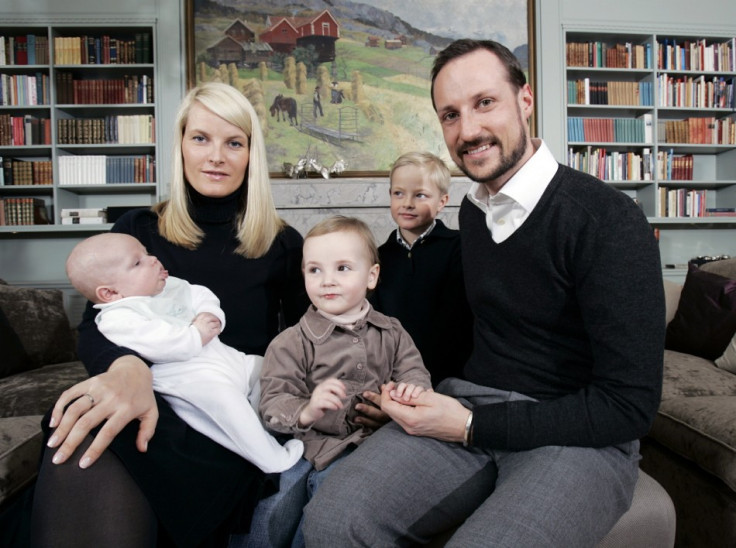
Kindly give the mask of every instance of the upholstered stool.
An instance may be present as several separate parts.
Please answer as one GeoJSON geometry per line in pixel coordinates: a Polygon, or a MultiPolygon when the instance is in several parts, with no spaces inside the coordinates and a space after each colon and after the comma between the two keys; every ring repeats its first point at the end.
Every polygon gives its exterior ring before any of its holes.
{"type": "MultiPolygon", "coordinates": [[[[662,486],[651,477],[640,470],[630,509],[623,515],[604,539],[600,542],[596,548],[673,548],[675,539],[675,511],[673,503],[669,496],[662,486]]],[[[450,530],[438,536],[428,544],[426,548],[442,548],[450,538],[454,530],[450,530]]]]}
{"type": "Polygon", "coordinates": [[[673,502],[662,486],[650,476],[640,470],[630,509],[623,515],[604,539],[599,543],[597,548],[673,548],[675,540],[676,518],[673,502]]]}

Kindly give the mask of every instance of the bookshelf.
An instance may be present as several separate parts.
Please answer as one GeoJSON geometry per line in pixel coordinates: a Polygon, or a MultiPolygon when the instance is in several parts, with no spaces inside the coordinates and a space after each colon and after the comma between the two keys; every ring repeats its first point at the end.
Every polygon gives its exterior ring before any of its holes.
{"type": "Polygon", "coordinates": [[[567,29],[565,33],[566,117],[567,125],[565,137],[568,165],[593,174],[630,196],[639,203],[659,238],[663,265],[682,270],[689,259],[702,255],[736,255],[736,91],[736,36],[693,36],[650,33],[615,33],[588,32],[584,29],[567,29]]]}
{"type": "Polygon", "coordinates": [[[112,223],[66,224],[64,210],[116,209],[151,205],[160,199],[157,171],[156,102],[155,25],[123,22],[108,25],[92,24],[36,24],[0,25],[0,156],[2,160],[0,237],[8,237],[103,231],[109,229],[112,223]]]}

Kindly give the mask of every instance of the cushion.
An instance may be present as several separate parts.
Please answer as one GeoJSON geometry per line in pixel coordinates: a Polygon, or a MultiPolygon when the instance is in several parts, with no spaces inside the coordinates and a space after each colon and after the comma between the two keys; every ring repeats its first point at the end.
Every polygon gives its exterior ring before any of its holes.
{"type": "Polygon", "coordinates": [[[0,311],[0,349],[2,349],[2,356],[0,359],[0,378],[4,377],[26,370],[29,359],[21,342],[18,336],[13,329],[1,308],[0,311]]]}
{"type": "Polygon", "coordinates": [[[736,396],[736,376],[715,366],[713,362],[693,355],[669,350],[664,350],[664,362],[662,396],[662,401],[684,397],[717,396],[736,396]]]}
{"type": "Polygon", "coordinates": [[[698,465],[702,469],[718,477],[732,490],[736,490],[736,420],[736,399],[733,395],[723,396],[690,397],[669,399],[662,402],[649,435],[661,444],[698,465]]]}
{"type": "Polygon", "coordinates": [[[0,380],[0,417],[5,417],[44,414],[50,409],[64,390],[77,383],[88,378],[86,370],[80,361],[76,361],[50,365],[17,374],[0,380]]]}
{"type": "Polygon", "coordinates": [[[736,335],[729,343],[723,355],[714,361],[718,367],[732,373],[736,373],[736,335]]]}
{"type": "Polygon", "coordinates": [[[707,271],[713,273],[729,278],[736,279],[736,258],[729,259],[724,259],[706,262],[700,266],[701,270],[707,271]]]}
{"type": "Polygon", "coordinates": [[[690,264],[674,318],[667,327],[665,347],[672,350],[692,354],[712,361],[720,357],[736,332],[736,280],[703,270],[690,264]]]}
{"type": "Polygon", "coordinates": [[[36,477],[37,473],[42,446],[41,416],[26,416],[0,419],[0,504],[19,491],[36,477]]]}
{"type": "Polygon", "coordinates": [[[64,309],[62,292],[57,289],[35,289],[0,284],[0,308],[20,340],[27,356],[26,369],[32,369],[48,364],[71,361],[75,359],[75,340],[64,309]]]}

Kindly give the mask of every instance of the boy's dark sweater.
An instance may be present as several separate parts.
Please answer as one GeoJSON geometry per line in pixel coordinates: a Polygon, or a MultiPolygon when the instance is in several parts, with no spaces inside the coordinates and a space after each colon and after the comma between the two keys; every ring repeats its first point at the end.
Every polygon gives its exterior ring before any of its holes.
{"type": "Polygon", "coordinates": [[[463,261],[469,301],[475,315],[474,350],[465,370],[466,378],[474,383],[526,394],[540,402],[518,401],[475,408],[474,443],[480,447],[520,450],[546,445],[607,446],[640,438],[647,433],[660,402],[664,333],[664,296],[658,246],[644,215],[631,198],[586,174],[561,166],[526,222],[504,242],[494,243],[486,225],[485,214],[465,197],[460,210],[463,261]]]}
{"type": "Polygon", "coordinates": [[[409,250],[397,242],[395,231],[390,234],[386,242],[379,247],[381,267],[379,283],[370,298],[374,307],[384,314],[398,318],[404,328],[408,331],[419,350],[435,386],[443,379],[450,376],[461,377],[464,364],[469,355],[472,341],[472,317],[467,301],[462,273],[459,231],[450,229],[438,219],[433,230],[409,250]]]}

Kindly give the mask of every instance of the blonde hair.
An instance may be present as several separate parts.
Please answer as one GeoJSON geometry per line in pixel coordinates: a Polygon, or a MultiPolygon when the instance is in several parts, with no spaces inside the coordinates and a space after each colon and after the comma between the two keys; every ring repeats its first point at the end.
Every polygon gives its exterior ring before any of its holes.
{"type": "Polygon", "coordinates": [[[237,219],[237,237],[240,243],[235,252],[249,258],[262,257],[270,248],[275,238],[285,226],[285,222],[278,216],[271,191],[264,139],[258,117],[253,107],[243,94],[230,85],[217,82],[208,82],[194,88],[184,97],[177,114],[174,129],[172,160],[171,196],[168,201],[157,204],[153,209],[159,214],[158,226],[160,234],[169,241],[189,249],[196,249],[203,239],[204,234],[191,217],[188,207],[189,199],[182,155],[182,139],[192,106],[197,102],[217,116],[241,129],[248,137],[250,153],[240,208],[237,219]]]}
{"type": "Polygon", "coordinates": [[[427,152],[414,151],[403,154],[393,163],[389,176],[390,180],[395,170],[401,167],[412,166],[424,170],[430,182],[432,183],[440,190],[441,194],[448,194],[451,181],[451,175],[450,171],[444,162],[434,154],[427,152]]]}
{"type": "Polygon", "coordinates": [[[310,238],[338,232],[352,232],[356,234],[363,240],[370,259],[370,264],[379,264],[379,258],[378,249],[372,231],[366,223],[356,218],[338,215],[324,219],[309,230],[304,239],[304,243],[310,238]]]}

